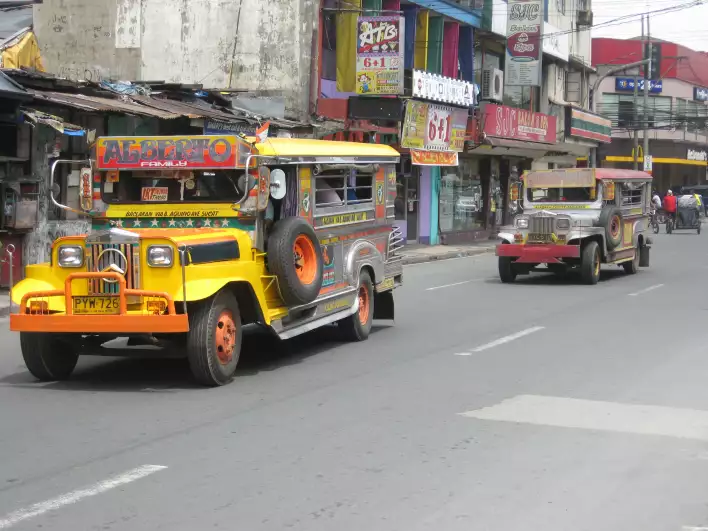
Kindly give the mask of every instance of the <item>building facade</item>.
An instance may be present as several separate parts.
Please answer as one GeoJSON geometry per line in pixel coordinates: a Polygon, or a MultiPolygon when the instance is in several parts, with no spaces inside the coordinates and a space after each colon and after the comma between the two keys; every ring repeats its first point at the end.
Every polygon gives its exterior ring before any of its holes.
{"type": "MultiPolygon", "coordinates": [[[[633,168],[635,154],[642,169],[644,155],[652,156],[652,171],[657,189],[662,192],[688,185],[705,184],[707,179],[708,141],[708,55],[670,42],[653,41],[654,55],[658,60],[655,70],[657,74],[649,83],[649,101],[644,121],[643,86],[642,75],[637,80],[638,95],[635,102],[634,89],[637,72],[630,71],[606,78],[599,84],[597,106],[601,113],[612,119],[612,143],[598,150],[598,164],[607,167],[633,168]],[[642,153],[644,125],[648,128],[649,153],[642,153]],[[639,148],[635,150],[633,136],[637,130],[639,148]]],[[[600,75],[612,67],[637,61],[643,57],[643,43],[638,39],[593,39],[593,59],[600,75]]]]}

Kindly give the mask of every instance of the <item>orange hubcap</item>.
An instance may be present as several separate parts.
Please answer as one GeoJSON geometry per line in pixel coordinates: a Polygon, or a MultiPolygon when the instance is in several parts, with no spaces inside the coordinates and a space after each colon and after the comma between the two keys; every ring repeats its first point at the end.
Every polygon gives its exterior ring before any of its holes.
{"type": "Polygon", "coordinates": [[[369,315],[369,309],[370,305],[369,298],[369,293],[365,285],[359,288],[359,318],[362,325],[366,325],[368,321],[369,315]]]}
{"type": "Polygon", "coordinates": [[[294,243],[293,250],[296,273],[300,281],[305,285],[310,285],[315,281],[317,273],[317,257],[314,245],[310,239],[305,236],[299,236],[294,243]]]}
{"type": "Polygon", "coordinates": [[[234,352],[236,347],[236,343],[237,329],[231,312],[225,309],[219,317],[216,326],[216,349],[219,362],[223,365],[227,364],[232,361],[234,352]]]}

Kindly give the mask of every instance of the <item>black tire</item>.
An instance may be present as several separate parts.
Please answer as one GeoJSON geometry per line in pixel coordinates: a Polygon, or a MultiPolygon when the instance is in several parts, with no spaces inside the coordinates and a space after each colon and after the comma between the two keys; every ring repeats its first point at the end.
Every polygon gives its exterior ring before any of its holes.
{"type": "Polygon", "coordinates": [[[660,229],[659,223],[655,220],[654,220],[652,224],[652,227],[654,234],[658,234],[660,229]]]}
{"type": "Polygon", "coordinates": [[[235,296],[228,291],[221,291],[211,298],[196,304],[189,315],[190,330],[187,336],[187,355],[192,373],[199,384],[214,387],[227,384],[232,380],[238,363],[242,342],[242,326],[238,304],[235,296]],[[232,344],[234,348],[224,348],[232,344]],[[232,324],[234,328],[230,330],[232,324]]]}
{"type": "Polygon", "coordinates": [[[581,265],[580,267],[581,277],[584,283],[590,285],[595,285],[599,281],[601,257],[600,250],[598,243],[593,240],[585,245],[582,251],[581,258],[581,265]]]}
{"type": "Polygon", "coordinates": [[[512,261],[512,257],[502,257],[504,256],[500,257],[499,256],[498,265],[499,276],[502,283],[512,283],[516,280],[517,274],[512,261]]]}
{"type": "Polygon", "coordinates": [[[338,322],[338,324],[342,338],[348,341],[363,341],[368,338],[371,330],[374,312],[374,286],[370,275],[367,270],[363,270],[360,274],[358,289],[360,308],[358,312],[338,322]],[[362,304],[366,304],[366,316],[362,310],[362,304]]]}
{"type": "Polygon", "coordinates": [[[701,231],[701,225],[699,220],[699,224],[697,228],[697,234],[700,235],[701,231]]]}
{"type": "Polygon", "coordinates": [[[631,261],[622,263],[622,266],[626,274],[634,275],[639,271],[640,251],[639,247],[635,251],[635,257],[631,261]]]}
{"type": "Polygon", "coordinates": [[[666,232],[667,234],[671,234],[673,230],[673,220],[670,218],[667,219],[666,228],[666,232]]]}
{"type": "Polygon", "coordinates": [[[620,245],[622,241],[623,219],[621,211],[617,208],[613,207],[605,207],[601,212],[599,220],[599,225],[605,229],[606,243],[609,250],[614,249],[620,245]]]}
{"type": "Polygon", "coordinates": [[[310,303],[316,299],[321,289],[323,277],[323,259],[321,246],[313,228],[307,221],[297,217],[288,217],[277,222],[274,226],[268,241],[268,267],[271,273],[277,276],[281,295],[287,306],[294,306],[310,303]]]}
{"type": "Polygon", "coordinates": [[[32,375],[40,381],[61,381],[69,379],[76,366],[79,355],[74,346],[56,334],[21,332],[20,337],[21,350],[25,364],[32,375]]]}

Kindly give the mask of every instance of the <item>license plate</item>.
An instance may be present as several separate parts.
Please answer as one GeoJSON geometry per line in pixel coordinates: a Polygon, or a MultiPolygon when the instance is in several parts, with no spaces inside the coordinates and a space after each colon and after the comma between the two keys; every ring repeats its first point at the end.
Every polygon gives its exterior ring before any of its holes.
{"type": "Polygon", "coordinates": [[[110,315],[119,314],[120,308],[119,297],[109,296],[80,296],[78,297],[73,297],[73,313],[81,315],[110,315]]]}
{"type": "Polygon", "coordinates": [[[530,233],[527,241],[536,242],[550,243],[553,241],[552,234],[548,234],[530,233]]]}

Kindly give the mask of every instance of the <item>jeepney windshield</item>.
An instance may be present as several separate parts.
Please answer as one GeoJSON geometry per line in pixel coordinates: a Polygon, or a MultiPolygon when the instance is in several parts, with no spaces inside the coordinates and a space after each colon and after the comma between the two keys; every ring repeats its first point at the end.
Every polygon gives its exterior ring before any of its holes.
{"type": "Polygon", "coordinates": [[[239,187],[239,177],[243,176],[243,172],[233,171],[165,171],[106,172],[103,177],[103,200],[108,203],[140,203],[144,202],[165,203],[194,202],[235,202],[243,197],[243,192],[239,187]]]}
{"type": "Polygon", "coordinates": [[[542,187],[537,188],[527,188],[527,199],[531,202],[591,202],[595,201],[597,196],[594,187],[542,187]]]}

